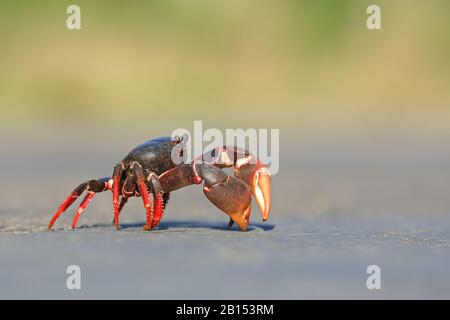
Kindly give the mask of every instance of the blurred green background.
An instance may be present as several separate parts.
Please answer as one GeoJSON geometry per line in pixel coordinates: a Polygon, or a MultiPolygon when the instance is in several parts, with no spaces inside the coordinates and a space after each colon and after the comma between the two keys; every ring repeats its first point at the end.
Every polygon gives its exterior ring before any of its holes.
{"type": "Polygon", "coordinates": [[[1,1],[0,8],[0,102],[2,131],[13,132],[15,137],[34,132],[33,136],[47,133],[54,135],[71,126],[82,128],[87,135],[118,134],[146,129],[150,133],[162,131],[168,134],[177,127],[191,128],[193,119],[203,120],[207,127],[229,127],[280,128],[283,139],[308,133],[316,136],[377,137],[419,139],[446,139],[450,134],[450,21],[448,17],[450,2],[446,0],[408,0],[382,1],[348,0],[282,1],[240,0],[216,1],[212,0],[94,1],[18,1],[1,1]],[[370,31],[366,28],[366,8],[375,2],[382,8],[382,30],[370,31]],[[82,30],[69,31],[66,27],[66,7],[74,3],[81,7],[82,30]]]}

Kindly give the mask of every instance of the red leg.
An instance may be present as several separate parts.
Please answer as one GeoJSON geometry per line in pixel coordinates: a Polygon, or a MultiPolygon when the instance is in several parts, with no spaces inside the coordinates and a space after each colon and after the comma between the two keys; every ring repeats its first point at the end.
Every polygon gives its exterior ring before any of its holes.
{"type": "Polygon", "coordinates": [[[150,230],[151,228],[152,215],[151,208],[151,202],[147,187],[145,183],[146,182],[139,182],[138,185],[143,200],[144,206],[146,210],[146,225],[144,226],[144,230],[150,230]]]}
{"type": "Polygon", "coordinates": [[[151,222],[151,228],[153,228],[157,226],[162,218],[163,214],[163,199],[161,194],[160,193],[156,195],[154,195],[154,211],[153,218],[151,222]]]}
{"type": "Polygon", "coordinates": [[[75,229],[78,221],[80,217],[84,210],[92,199],[94,197],[95,193],[93,192],[88,192],[88,193],[83,200],[78,209],[73,219],[72,226],[73,229],[75,229]]]}
{"type": "Polygon", "coordinates": [[[119,215],[119,196],[120,182],[123,170],[124,170],[123,164],[119,163],[121,164],[116,165],[114,169],[113,176],[113,199],[114,221],[114,226],[115,224],[117,230],[121,229],[120,228],[118,219],[119,215]]]}
{"type": "Polygon", "coordinates": [[[153,218],[151,222],[151,229],[159,225],[163,215],[163,211],[169,199],[169,193],[162,193],[161,189],[161,185],[158,176],[154,173],[150,173],[147,179],[149,180],[152,187],[154,198],[154,203],[153,218]]]}
{"type": "MultiPolygon", "coordinates": [[[[127,202],[129,197],[127,197],[123,196],[120,201],[119,208],[119,213],[118,217],[119,217],[121,212],[123,208],[127,202]]],[[[115,226],[115,220],[114,217],[112,222],[115,226]]]]}
{"type": "Polygon", "coordinates": [[[86,181],[73,190],[72,192],[61,205],[53,216],[48,226],[49,231],[53,226],[54,224],[61,214],[69,208],[72,203],[86,190],[91,192],[96,193],[102,192],[108,189],[108,182],[109,178],[102,178],[102,179],[86,181]]]}
{"type": "Polygon", "coordinates": [[[146,210],[146,225],[144,226],[144,230],[150,230],[151,228],[152,216],[151,207],[151,202],[149,192],[147,187],[146,182],[141,165],[137,162],[134,162],[131,167],[134,172],[135,172],[136,182],[137,185],[141,196],[143,201],[144,206],[146,210]]]}
{"type": "Polygon", "coordinates": [[[66,199],[61,205],[53,216],[48,226],[49,231],[53,226],[56,221],[59,217],[78,197],[78,195],[76,195],[70,194],[66,199]]]}
{"type": "Polygon", "coordinates": [[[119,217],[121,212],[123,208],[127,202],[129,197],[134,196],[136,191],[136,186],[134,176],[128,172],[124,181],[123,184],[119,183],[121,190],[116,191],[122,195],[118,209],[117,220],[114,216],[113,220],[113,224],[120,226],[119,223],[119,217]]]}

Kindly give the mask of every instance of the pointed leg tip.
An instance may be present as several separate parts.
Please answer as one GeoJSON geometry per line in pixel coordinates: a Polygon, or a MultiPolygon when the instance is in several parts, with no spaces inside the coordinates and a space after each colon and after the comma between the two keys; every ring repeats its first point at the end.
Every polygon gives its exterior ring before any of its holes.
{"type": "Polygon", "coordinates": [[[72,223],[71,227],[73,230],[77,228],[78,220],[79,217],[75,217],[73,222],[72,223]]]}
{"type": "Polygon", "coordinates": [[[49,222],[47,227],[49,231],[50,230],[53,228],[53,227],[56,221],[55,217],[54,219],[53,217],[50,222],[49,222]]]}
{"type": "Polygon", "coordinates": [[[143,230],[146,231],[150,231],[152,228],[152,226],[147,224],[145,226],[144,224],[143,230]]]}
{"type": "Polygon", "coordinates": [[[156,228],[159,224],[159,220],[158,222],[152,223],[150,228],[152,229],[156,228]]]}
{"type": "Polygon", "coordinates": [[[112,223],[114,227],[115,225],[116,230],[120,230],[121,228],[120,224],[119,223],[118,219],[114,219],[112,223]]]}

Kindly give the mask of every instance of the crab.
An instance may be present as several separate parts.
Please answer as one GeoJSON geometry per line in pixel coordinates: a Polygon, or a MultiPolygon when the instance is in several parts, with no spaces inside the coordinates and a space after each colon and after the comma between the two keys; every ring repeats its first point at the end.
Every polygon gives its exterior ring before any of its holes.
{"type": "Polygon", "coordinates": [[[76,187],[59,207],[48,225],[50,231],[57,219],[85,192],[87,193],[73,217],[72,228],[76,228],[78,221],[83,212],[96,193],[107,191],[112,191],[114,218],[113,223],[118,231],[120,229],[119,215],[130,197],[141,197],[146,213],[146,222],[143,230],[151,230],[158,226],[161,220],[171,192],[190,185],[198,185],[204,182],[203,191],[206,197],[217,207],[229,216],[228,228],[232,227],[235,222],[241,231],[248,230],[251,208],[251,200],[253,195],[260,209],[263,222],[268,219],[271,205],[270,174],[266,166],[246,150],[233,146],[219,146],[187,163],[175,159],[184,159],[185,144],[183,138],[162,137],[147,141],[130,151],[122,161],[115,165],[112,177],[108,177],[86,181],[76,187]],[[222,169],[233,167],[234,176],[230,176],[222,169]]]}

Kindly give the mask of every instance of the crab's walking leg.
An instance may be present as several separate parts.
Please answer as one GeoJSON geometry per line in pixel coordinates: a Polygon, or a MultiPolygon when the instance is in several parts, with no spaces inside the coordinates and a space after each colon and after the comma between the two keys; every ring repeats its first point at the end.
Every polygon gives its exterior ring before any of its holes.
{"type": "Polygon", "coordinates": [[[81,215],[89,203],[92,199],[94,197],[95,193],[91,191],[90,190],[83,200],[74,216],[72,224],[72,228],[75,229],[78,221],[81,215]]]}
{"type": "Polygon", "coordinates": [[[129,197],[133,196],[135,193],[136,188],[135,184],[134,177],[131,173],[128,173],[124,182],[122,188],[121,192],[123,196],[121,197],[119,206],[118,210],[117,219],[114,216],[113,223],[117,229],[120,229],[119,218],[121,212],[123,208],[127,202],[129,197]]]}
{"type": "Polygon", "coordinates": [[[151,228],[152,214],[151,210],[152,210],[151,202],[149,192],[147,187],[145,177],[141,166],[138,162],[134,162],[131,166],[131,168],[134,173],[136,181],[141,197],[142,197],[144,206],[146,210],[146,225],[144,226],[144,230],[150,230],[151,228]]]}
{"type": "Polygon", "coordinates": [[[159,225],[160,222],[163,216],[164,210],[166,208],[167,202],[168,202],[170,193],[160,193],[154,196],[154,214],[151,227],[153,228],[159,225]]]}
{"type": "MultiPolygon", "coordinates": [[[[102,178],[102,179],[86,181],[73,190],[72,192],[61,205],[53,216],[48,226],[49,231],[51,229],[56,221],[62,213],[66,211],[75,200],[86,190],[93,193],[97,193],[102,192],[109,189],[109,185],[108,182],[110,178],[102,178]]],[[[83,205],[83,207],[80,213],[84,210],[90,200],[92,199],[93,195],[92,195],[89,200],[84,199],[82,205],[80,205],[80,209],[83,205]]]]}
{"type": "Polygon", "coordinates": [[[154,204],[153,216],[152,219],[150,227],[153,228],[157,226],[160,222],[162,218],[163,214],[163,208],[168,199],[167,197],[165,202],[164,201],[160,183],[159,182],[157,175],[155,173],[151,172],[148,176],[147,180],[149,181],[153,192],[154,204]]]}
{"type": "MultiPolygon", "coordinates": [[[[128,201],[128,197],[123,196],[120,200],[119,209],[119,217],[121,212],[122,212],[123,208],[128,201]]],[[[113,217],[113,221],[112,222],[114,226],[115,224],[115,220],[113,217]]],[[[120,228],[120,224],[118,224],[119,226],[119,230],[120,228]]]]}
{"type": "Polygon", "coordinates": [[[124,171],[124,167],[122,163],[120,163],[115,166],[112,179],[113,179],[113,200],[114,220],[114,224],[116,227],[116,229],[120,229],[119,222],[118,224],[119,210],[119,197],[120,183],[123,171],[124,171]]]}
{"type": "Polygon", "coordinates": [[[49,221],[48,229],[50,230],[53,226],[56,221],[63,212],[65,212],[65,210],[80,196],[72,193],[71,193],[61,205],[53,216],[50,222],[49,221]]]}
{"type": "Polygon", "coordinates": [[[157,193],[159,194],[154,195],[154,209],[153,218],[151,222],[151,228],[153,228],[157,226],[160,222],[162,218],[163,214],[163,201],[161,193],[157,193]]]}

